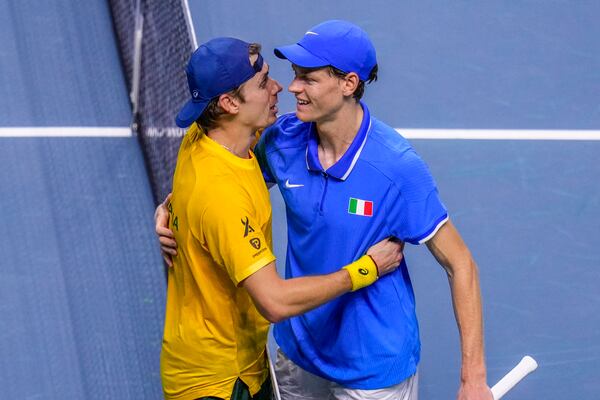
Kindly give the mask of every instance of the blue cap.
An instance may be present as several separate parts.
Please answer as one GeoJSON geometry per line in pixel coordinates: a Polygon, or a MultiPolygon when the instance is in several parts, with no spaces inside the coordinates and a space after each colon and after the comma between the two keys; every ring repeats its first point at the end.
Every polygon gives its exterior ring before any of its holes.
{"type": "Polygon", "coordinates": [[[275,48],[274,52],[278,58],[287,59],[294,64],[306,68],[321,67],[330,65],[347,73],[353,72],[357,73],[360,79],[364,81],[368,80],[370,72],[377,63],[375,48],[365,31],[350,22],[338,20],[329,20],[311,28],[297,44],[275,48]]]}
{"type": "Polygon", "coordinates": [[[201,46],[193,52],[186,69],[188,84],[191,97],[178,114],[176,118],[177,127],[185,128],[192,124],[203,112],[210,101],[222,94],[232,91],[251,78],[258,72],[262,70],[263,60],[260,54],[253,66],[249,62],[249,43],[233,38],[222,37],[211,40],[201,46]]]}

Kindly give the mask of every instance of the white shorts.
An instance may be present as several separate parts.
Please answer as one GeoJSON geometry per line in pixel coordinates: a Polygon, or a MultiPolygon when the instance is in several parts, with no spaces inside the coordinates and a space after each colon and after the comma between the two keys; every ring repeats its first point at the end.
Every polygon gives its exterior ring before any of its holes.
{"type": "Polygon", "coordinates": [[[390,387],[380,389],[366,390],[345,388],[336,383],[324,379],[304,370],[297,365],[278,349],[275,367],[275,373],[278,383],[281,400],[418,400],[418,373],[398,384],[390,387]]]}

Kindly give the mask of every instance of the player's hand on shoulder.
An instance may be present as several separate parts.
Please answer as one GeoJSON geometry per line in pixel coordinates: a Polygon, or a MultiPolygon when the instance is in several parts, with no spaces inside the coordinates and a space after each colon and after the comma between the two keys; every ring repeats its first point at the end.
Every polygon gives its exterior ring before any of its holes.
{"type": "Polygon", "coordinates": [[[155,224],[155,231],[159,239],[162,256],[169,267],[173,267],[172,256],[177,255],[177,245],[174,239],[173,232],[168,228],[169,220],[168,204],[172,195],[170,193],[161,204],[156,208],[154,216],[155,224]]]}
{"type": "Polygon", "coordinates": [[[367,255],[369,255],[377,265],[379,277],[385,275],[395,270],[400,264],[403,258],[403,253],[404,243],[395,239],[387,238],[370,247],[367,252],[367,255]]]}

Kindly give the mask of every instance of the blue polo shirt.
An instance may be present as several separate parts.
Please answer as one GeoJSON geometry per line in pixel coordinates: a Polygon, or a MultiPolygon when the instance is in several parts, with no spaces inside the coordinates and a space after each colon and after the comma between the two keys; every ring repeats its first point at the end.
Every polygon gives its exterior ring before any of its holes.
{"type": "MultiPolygon", "coordinates": [[[[264,132],[255,150],[266,180],[278,184],[286,205],[288,236],[286,278],[331,273],[359,258],[374,244],[390,236],[415,244],[426,242],[448,218],[446,209],[440,200],[435,183],[426,165],[404,138],[394,130],[371,116],[365,104],[361,103],[364,113],[362,124],[350,147],[338,162],[324,171],[318,159],[318,137],[313,123],[302,122],[293,114],[285,115],[264,132]]],[[[299,366],[312,373],[350,388],[363,389],[376,389],[398,384],[416,372],[420,348],[414,296],[405,261],[396,271],[381,278],[371,286],[342,296],[309,312],[275,324],[274,337],[284,353],[299,366]]]]}

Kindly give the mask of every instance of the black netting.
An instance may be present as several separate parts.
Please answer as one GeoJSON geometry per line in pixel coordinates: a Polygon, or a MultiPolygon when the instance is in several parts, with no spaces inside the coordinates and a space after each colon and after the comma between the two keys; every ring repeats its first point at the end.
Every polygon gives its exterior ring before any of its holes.
{"type": "MultiPolygon", "coordinates": [[[[174,120],[176,114],[189,96],[184,68],[193,49],[193,45],[183,0],[141,0],[141,12],[144,17],[138,115],[134,120],[140,142],[143,148],[155,200],[160,201],[170,192],[178,148],[184,131],[176,127],[174,120]]],[[[127,77],[128,84],[131,89],[133,77],[136,0],[109,0],[115,29],[119,44],[122,61],[127,77]]]]}

